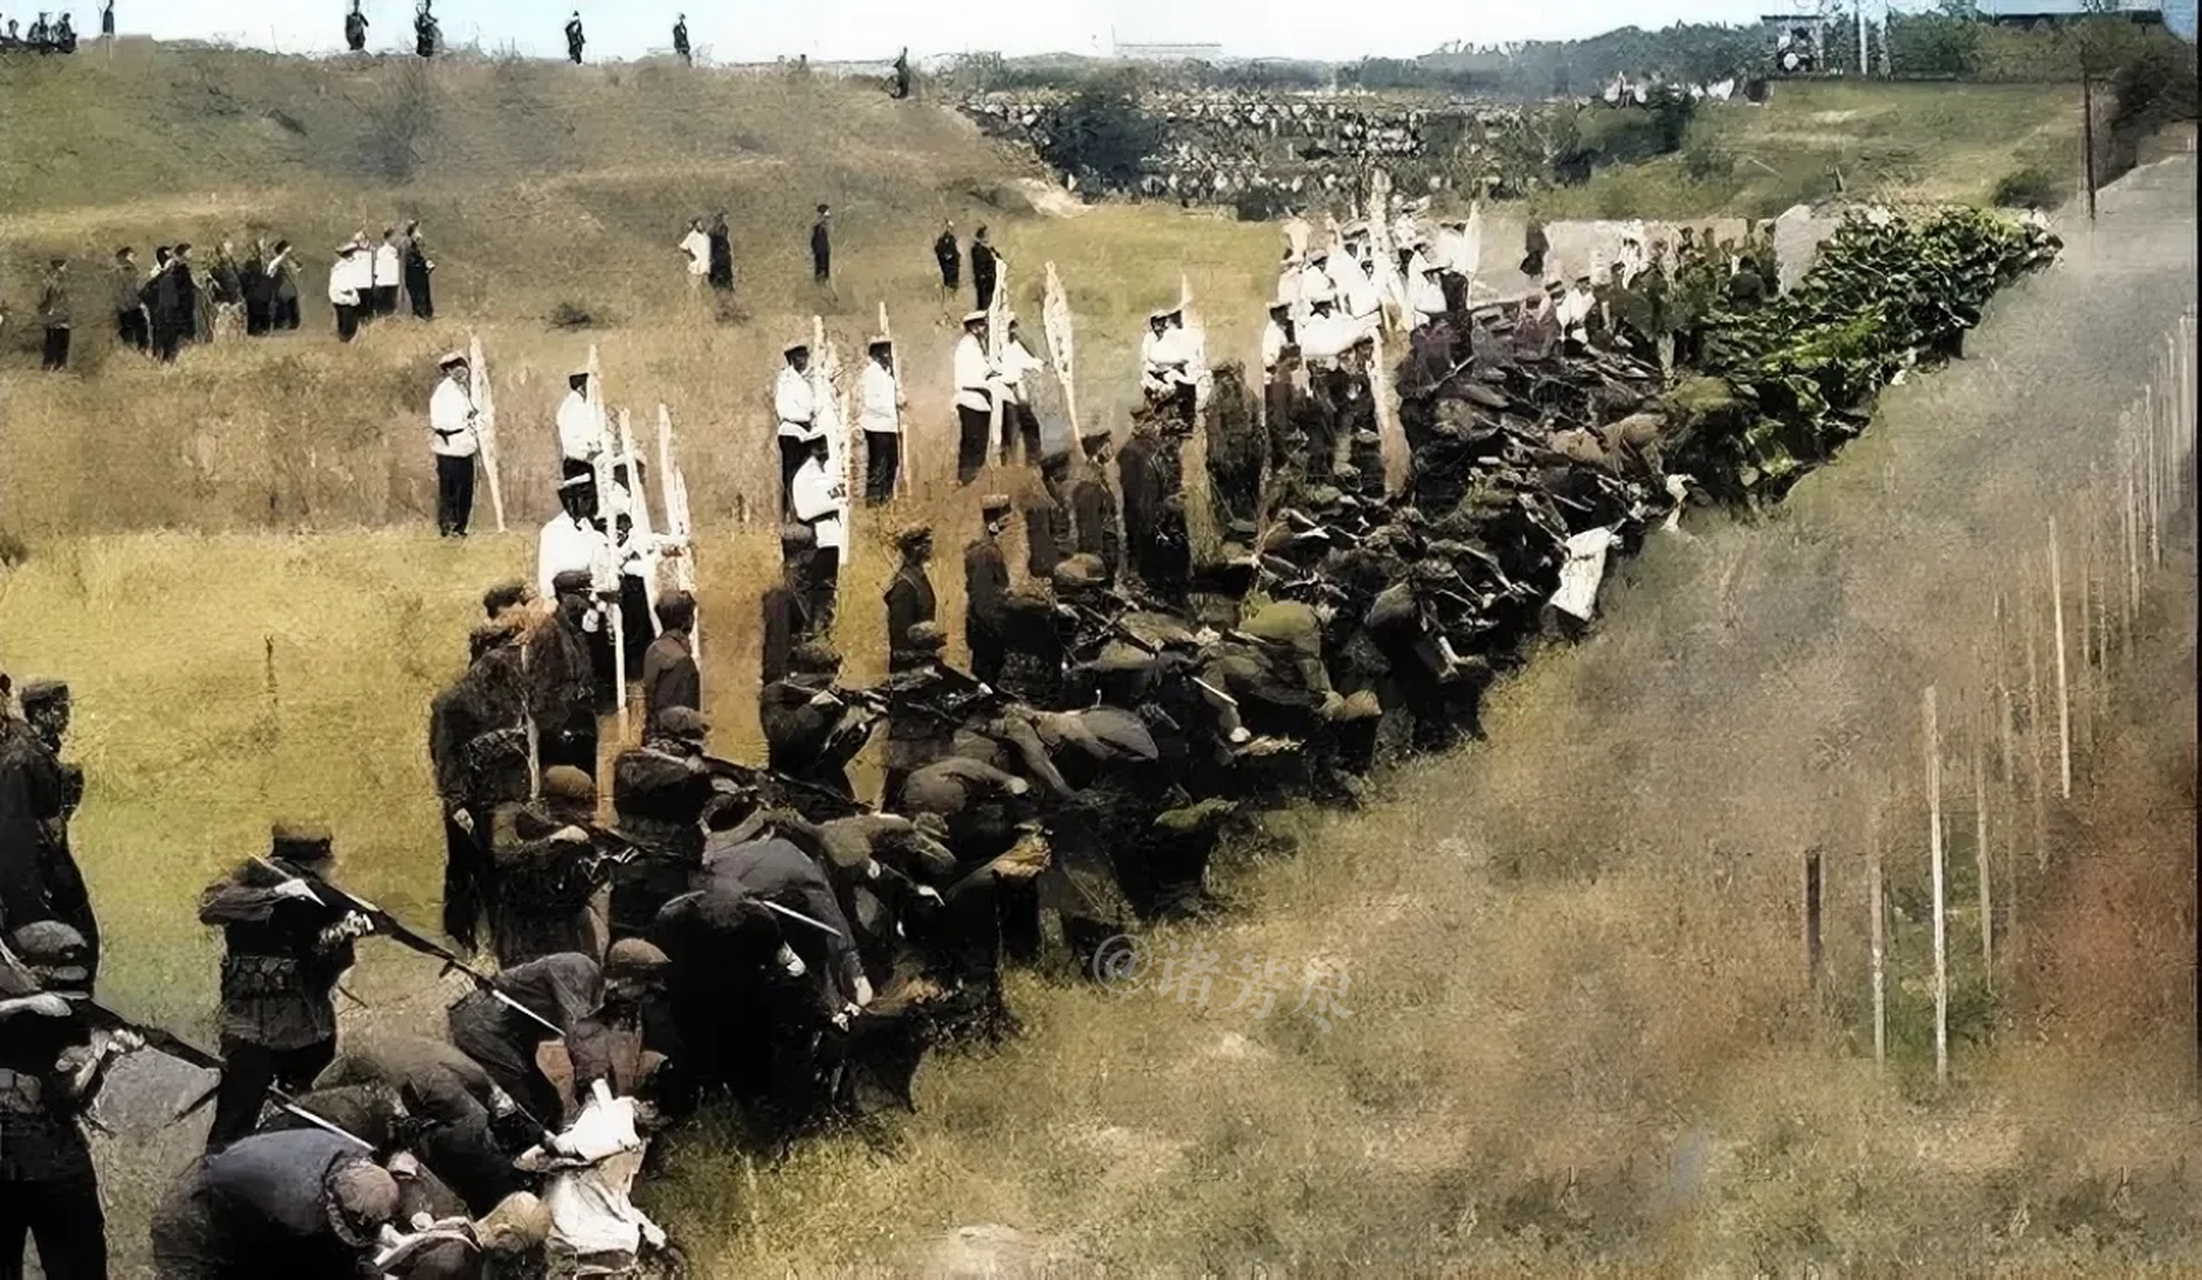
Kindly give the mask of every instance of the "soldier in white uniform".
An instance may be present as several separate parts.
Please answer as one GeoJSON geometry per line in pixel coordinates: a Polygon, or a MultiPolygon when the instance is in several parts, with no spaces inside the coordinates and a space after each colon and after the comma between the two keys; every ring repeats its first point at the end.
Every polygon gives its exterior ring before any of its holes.
{"type": "Polygon", "coordinates": [[[1027,373],[1046,367],[1023,342],[1016,318],[1012,315],[1007,319],[1005,344],[995,360],[998,392],[1003,402],[1001,456],[1009,457],[1011,440],[1019,442],[1022,464],[1037,468],[1042,458],[1040,425],[1029,403],[1025,382],[1027,373]]]}
{"type": "Polygon", "coordinates": [[[808,441],[809,454],[794,473],[790,493],[790,515],[812,533],[814,541],[809,579],[815,589],[817,604],[811,620],[820,631],[830,627],[846,540],[847,487],[843,475],[831,464],[827,439],[821,434],[808,441]]]}
{"type": "Polygon", "coordinates": [[[879,504],[894,496],[900,465],[902,412],[907,408],[906,399],[895,370],[892,341],[884,336],[875,336],[868,345],[869,359],[859,380],[860,403],[859,424],[862,430],[866,464],[865,498],[868,503],[879,504]]]}
{"type": "Polygon", "coordinates": [[[429,407],[430,444],[437,471],[437,518],[440,537],[467,537],[475,485],[475,460],[480,447],[476,429],[477,415],[470,389],[471,372],[465,356],[453,351],[438,362],[444,375],[432,395],[429,407]]]}
{"type": "Polygon", "coordinates": [[[810,357],[808,344],[794,343],[784,348],[785,365],[777,376],[774,391],[783,509],[787,509],[795,475],[809,457],[811,440],[818,437],[813,390],[807,374],[810,357]]]}
{"type": "Polygon", "coordinates": [[[986,312],[973,310],[964,317],[964,333],[952,356],[958,426],[958,485],[969,485],[986,463],[993,399],[997,392],[996,372],[985,345],[986,312]]]}
{"type": "Polygon", "coordinates": [[[599,424],[587,398],[588,374],[584,369],[569,373],[569,391],[557,410],[555,422],[561,452],[562,480],[569,480],[577,476],[593,476],[593,461],[601,446],[599,424]]]}

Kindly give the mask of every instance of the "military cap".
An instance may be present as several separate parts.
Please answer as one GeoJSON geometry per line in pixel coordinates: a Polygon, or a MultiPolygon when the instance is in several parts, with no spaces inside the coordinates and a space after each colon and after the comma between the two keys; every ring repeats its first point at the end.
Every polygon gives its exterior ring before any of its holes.
{"type": "Polygon", "coordinates": [[[439,368],[448,369],[455,366],[468,364],[468,358],[466,354],[456,351],[451,351],[441,357],[439,361],[439,368]]]}
{"type": "Polygon", "coordinates": [[[808,344],[804,342],[793,342],[783,347],[783,357],[789,357],[801,353],[807,353],[809,349],[808,344]]]}
{"type": "Polygon", "coordinates": [[[784,550],[805,548],[814,545],[816,538],[815,531],[808,526],[798,523],[791,523],[781,526],[781,542],[784,550]]]}
{"type": "Polygon", "coordinates": [[[58,920],[41,920],[29,923],[14,932],[11,944],[13,951],[22,962],[37,972],[42,982],[72,984],[84,982],[89,976],[91,947],[78,930],[58,920]]]}
{"type": "Polygon", "coordinates": [[[982,309],[965,314],[962,323],[967,327],[973,324],[986,323],[989,318],[988,313],[982,309]]]}
{"type": "Polygon", "coordinates": [[[499,583],[485,590],[482,601],[485,613],[493,615],[504,610],[525,603],[531,593],[528,583],[515,579],[499,583]]]}
{"type": "Polygon", "coordinates": [[[593,575],[588,570],[567,570],[559,573],[553,578],[553,591],[561,595],[588,591],[594,582],[593,575]]]}
{"type": "Polygon", "coordinates": [[[1279,312],[1289,312],[1292,304],[1284,300],[1280,299],[1272,302],[1269,307],[1270,312],[1274,313],[1279,312]]]}
{"type": "Polygon", "coordinates": [[[945,633],[937,623],[929,622],[921,622],[910,627],[905,636],[906,643],[910,648],[928,652],[937,652],[945,648],[947,642],[945,633]]]}
{"type": "Polygon", "coordinates": [[[52,704],[69,702],[71,697],[69,687],[65,681],[47,679],[28,681],[23,687],[20,697],[22,705],[26,712],[36,707],[52,704]]]}
{"type": "Polygon", "coordinates": [[[981,499],[981,513],[990,516],[1008,513],[1012,508],[1012,501],[1009,496],[1001,494],[990,494],[981,499]]]}
{"type": "Polygon", "coordinates": [[[933,531],[930,525],[924,522],[914,522],[904,526],[894,534],[894,543],[898,548],[907,550],[932,537],[933,531]]]}
{"type": "Polygon", "coordinates": [[[1089,449],[1113,444],[1113,434],[1108,428],[1101,428],[1082,434],[1079,438],[1081,444],[1089,449]]]}
{"type": "Polygon", "coordinates": [[[1093,670],[1105,674],[1116,674],[1149,670],[1155,663],[1154,657],[1133,646],[1118,640],[1111,640],[1105,644],[1095,658],[1086,665],[1093,670]]]}
{"type": "Polygon", "coordinates": [[[577,387],[586,381],[590,375],[588,369],[582,368],[569,371],[569,385],[577,387]]]}
{"type": "Polygon", "coordinates": [[[399,1210],[400,1192],[396,1181],[388,1171],[364,1157],[342,1165],[329,1176],[328,1189],[335,1206],[350,1222],[378,1226],[392,1220],[399,1210]]]}
{"type": "Polygon", "coordinates": [[[317,823],[286,821],[273,824],[271,831],[271,857],[294,862],[311,862],[325,860],[333,856],[333,834],[326,825],[317,823]]]}
{"type": "Polygon", "coordinates": [[[874,351],[891,348],[893,344],[891,337],[883,335],[874,335],[869,339],[868,350],[874,351]]]}
{"type": "Polygon", "coordinates": [[[793,670],[804,673],[821,674],[837,671],[841,664],[841,657],[829,644],[814,640],[797,645],[790,654],[790,665],[793,670]]]}
{"type": "Polygon", "coordinates": [[[662,709],[655,718],[654,727],[658,732],[667,736],[690,741],[701,741],[707,737],[711,726],[701,713],[692,708],[675,706],[662,709]]]}
{"type": "Polygon", "coordinates": [[[670,967],[670,959],[660,948],[640,938],[626,938],[612,944],[607,954],[604,969],[606,978],[646,978],[654,976],[670,967]]]}
{"type": "Polygon", "coordinates": [[[594,477],[591,473],[584,471],[567,477],[562,480],[559,486],[560,491],[592,487],[595,483],[594,477]]]}
{"type": "Polygon", "coordinates": [[[1150,322],[1169,319],[1181,313],[1181,306],[1171,305],[1151,312],[1149,318],[1150,322]]]}
{"type": "Polygon", "coordinates": [[[577,802],[593,802],[596,797],[595,784],[585,772],[575,766],[559,765],[543,771],[541,782],[541,794],[544,799],[577,802]]]}

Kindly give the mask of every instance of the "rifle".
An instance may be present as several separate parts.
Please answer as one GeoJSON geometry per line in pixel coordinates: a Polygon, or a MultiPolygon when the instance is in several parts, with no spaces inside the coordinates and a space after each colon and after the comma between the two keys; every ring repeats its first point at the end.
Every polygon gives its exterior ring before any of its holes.
{"type": "Polygon", "coordinates": [[[385,910],[349,892],[313,872],[280,859],[258,858],[254,860],[285,877],[306,883],[324,905],[358,913],[370,922],[374,932],[428,957],[441,961],[445,972],[457,972],[467,977],[477,988],[489,994],[496,1001],[520,1013],[550,1031],[555,1038],[564,1039],[563,1029],[498,989],[489,976],[467,964],[454,951],[409,928],[385,910]]]}
{"type": "MultiPolygon", "coordinates": [[[[225,1060],[162,1028],[131,1020],[96,1001],[89,993],[55,993],[70,1004],[89,1027],[109,1033],[126,1032],[136,1036],[146,1048],[202,1070],[227,1074],[225,1060]]],[[[272,1085],[267,1094],[283,1109],[316,1126],[372,1151],[372,1144],[301,1107],[295,1098],[272,1085]]],[[[0,940],[0,976],[8,977],[10,986],[26,985],[33,994],[43,990],[28,967],[0,940]]],[[[217,1096],[219,1080],[216,1086],[173,1117],[171,1123],[184,1119],[217,1096]]]]}

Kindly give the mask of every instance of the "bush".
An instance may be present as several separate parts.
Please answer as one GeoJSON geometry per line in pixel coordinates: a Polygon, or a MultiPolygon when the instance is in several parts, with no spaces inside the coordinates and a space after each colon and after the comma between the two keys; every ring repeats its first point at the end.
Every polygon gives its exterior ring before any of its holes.
{"type": "Polygon", "coordinates": [[[1732,154],[1715,144],[1707,141],[1699,141],[1684,151],[1682,161],[1684,172],[1693,182],[1710,183],[1725,181],[1733,175],[1735,160],[1732,154]]]}
{"type": "Polygon", "coordinates": [[[608,314],[599,314],[586,305],[569,299],[559,302],[545,319],[551,327],[562,330],[579,330],[609,327],[615,320],[608,314]]]}
{"type": "Polygon", "coordinates": [[[1117,82],[1084,89],[1051,113],[1039,153],[1057,171],[1075,174],[1085,188],[1128,187],[1139,179],[1146,161],[1163,144],[1164,130],[1143,111],[1129,84],[1117,82]]]}
{"type": "Polygon", "coordinates": [[[2051,208],[2060,203],[2063,194],[2060,182],[2052,174],[2038,166],[2029,165],[2005,175],[1997,184],[1991,196],[1992,204],[2007,208],[2051,208]]]}

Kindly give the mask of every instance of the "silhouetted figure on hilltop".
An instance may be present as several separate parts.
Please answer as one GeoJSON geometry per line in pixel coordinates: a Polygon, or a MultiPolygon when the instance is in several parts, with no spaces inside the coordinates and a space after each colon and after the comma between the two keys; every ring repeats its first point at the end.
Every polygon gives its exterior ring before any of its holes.
{"type": "Polygon", "coordinates": [[[345,20],[345,37],[348,49],[354,53],[364,52],[369,24],[360,7],[360,0],[353,0],[353,5],[345,20]]]}
{"type": "Polygon", "coordinates": [[[416,51],[418,56],[425,59],[434,57],[441,47],[440,27],[431,10],[431,0],[420,0],[415,19],[416,51]]]}
{"type": "Polygon", "coordinates": [[[898,55],[894,63],[894,88],[893,97],[899,101],[910,97],[912,78],[906,46],[898,55]]]}
{"type": "Polygon", "coordinates": [[[116,37],[115,17],[113,0],[106,0],[101,11],[101,34],[103,39],[112,40],[116,37]]]}
{"type": "Polygon", "coordinates": [[[685,19],[685,14],[680,14],[673,29],[673,44],[675,53],[685,64],[692,65],[692,56],[687,25],[685,19]]]}
{"type": "Polygon", "coordinates": [[[583,52],[585,45],[585,37],[582,23],[578,11],[575,11],[564,29],[570,61],[579,66],[583,61],[583,52]]]}

